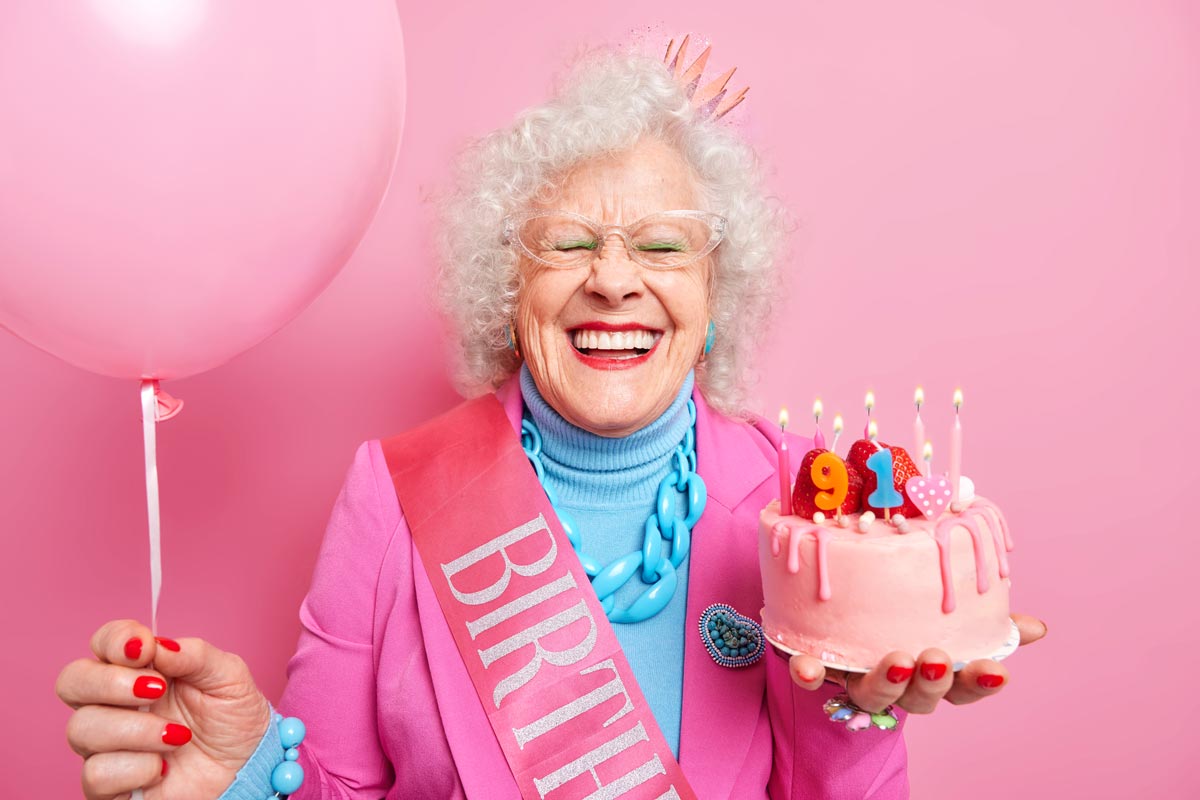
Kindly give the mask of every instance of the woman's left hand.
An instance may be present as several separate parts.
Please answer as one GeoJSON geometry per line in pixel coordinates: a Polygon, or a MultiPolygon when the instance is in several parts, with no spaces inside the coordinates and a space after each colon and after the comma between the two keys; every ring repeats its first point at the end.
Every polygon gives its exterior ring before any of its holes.
{"type": "MultiPolygon", "coordinates": [[[[932,713],[943,698],[954,704],[967,704],[998,693],[1008,682],[1008,673],[1004,666],[994,660],[978,660],[968,663],[961,671],[954,672],[947,653],[935,648],[924,651],[915,658],[910,654],[895,651],[887,656],[867,674],[857,674],[826,667],[815,657],[807,655],[791,656],[789,663],[791,676],[799,687],[811,690],[819,688],[827,679],[844,686],[853,703],[867,712],[880,712],[891,704],[912,713],[932,713]]],[[[1031,615],[1012,614],[1020,633],[1019,645],[1025,645],[1045,637],[1046,625],[1031,615]]]]}

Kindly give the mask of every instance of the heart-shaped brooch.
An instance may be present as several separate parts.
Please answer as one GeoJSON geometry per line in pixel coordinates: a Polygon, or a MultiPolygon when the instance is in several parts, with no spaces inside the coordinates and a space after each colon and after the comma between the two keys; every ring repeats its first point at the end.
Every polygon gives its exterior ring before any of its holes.
{"type": "Polygon", "coordinates": [[[701,614],[699,622],[700,635],[706,650],[718,665],[726,667],[743,667],[754,663],[762,657],[766,647],[763,630],[757,622],[739,613],[728,604],[712,604],[701,614]]]}

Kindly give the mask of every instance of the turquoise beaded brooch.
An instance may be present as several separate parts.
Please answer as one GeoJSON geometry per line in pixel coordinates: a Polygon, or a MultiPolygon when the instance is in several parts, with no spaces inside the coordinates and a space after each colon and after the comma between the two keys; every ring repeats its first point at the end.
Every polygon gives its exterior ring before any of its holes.
{"type": "Polygon", "coordinates": [[[753,620],[739,613],[727,604],[712,604],[700,615],[699,628],[705,649],[718,665],[726,667],[743,667],[754,663],[760,659],[765,651],[765,638],[761,626],[753,620]]]}

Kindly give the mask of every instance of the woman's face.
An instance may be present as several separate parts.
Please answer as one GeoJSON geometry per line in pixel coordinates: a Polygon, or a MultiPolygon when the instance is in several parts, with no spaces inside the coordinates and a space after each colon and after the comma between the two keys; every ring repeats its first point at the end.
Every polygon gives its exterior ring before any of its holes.
{"type": "MultiPolygon", "coordinates": [[[[675,399],[687,374],[701,356],[709,316],[710,261],[707,257],[672,271],[650,270],[631,260],[620,236],[614,233],[603,242],[590,266],[561,270],[522,258],[523,288],[518,300],[517,333],[519,348],[544,399],[568,421],[595,434],[612,437],[628,435],[657,419],[675,399]],[[632,336],[635,344],[653,343],[648,352],[642,350],[591,348],[591,337],[607,331],[608,347],[625,343],[610,334],[615,329],[632,336]]],[[[606,225],[626,225],[659,211],[697,208],[698,199],[689,168],[674,150],[655,139],[645,139],[626,152],[581,162],[564,177],[554,198],[535,206],[533,210],[564,210],[580,214],[606,225]]]]}

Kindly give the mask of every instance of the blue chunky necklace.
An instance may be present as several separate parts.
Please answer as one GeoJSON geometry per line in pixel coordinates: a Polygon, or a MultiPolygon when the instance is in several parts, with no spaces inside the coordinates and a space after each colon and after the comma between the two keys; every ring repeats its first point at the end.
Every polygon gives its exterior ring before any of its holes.
{"type": "Polygon", "coordinates": [[[542,439],[536,424],[527,416],[522,420],[521,439],[523,451],[529,459],[559,521],[592,584],[607,618],[614,623],[633,623],[647,620],[662,611],[672,599],[678,583],[676,571],[690,553],[691,531],[701,517],[707,503],[707,490],[703,480],[696,471],[695,439],[696,411],[694,401],[688,399],[689,427],[673,455],[674,468],[659,484],[655,506],[646,519],[642,548],[622,556],[603,566],[583,551],[581,537],[574,521],[560,506],[555,491],[545,482],[545,472],[541,459],[542,439]],[[647,588],[626,608],[616,608],[615,593],[636,575],[647,588]]]}

